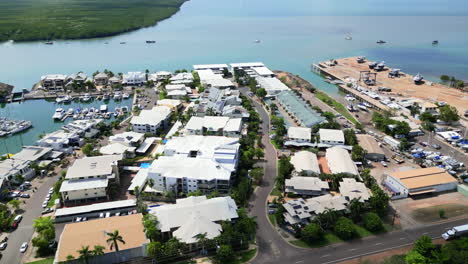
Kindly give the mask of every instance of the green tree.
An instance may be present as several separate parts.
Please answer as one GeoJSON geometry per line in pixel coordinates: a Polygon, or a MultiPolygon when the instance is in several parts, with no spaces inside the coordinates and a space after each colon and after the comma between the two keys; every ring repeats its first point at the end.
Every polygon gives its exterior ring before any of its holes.
{"type": "Polygon", "coordinates": [[[432,243],[432,239],[428,236],[426,235],[424,235],[415,241],[414,246],[412,250],[417,252],[423,256],[427,258],[430,258],[432,254],[432,251],[436,249],[435,245],[432,243]]]}
{"type": "Polygon", "coordinates": [[[339,216],[338,212],[332,209],[326,209],[325,211],[317,215],[317,216],[315,219],[315,221],[319,224],[321,228],[325,230],[332,229],[335,225],[336,221],[337,221],[339,216]]]}
{"type": "Polygon", "coordinates": [[[260,183],[264,175],[264,169],[262,168],[253,168],[250,172],[250,176],[255,183],[258,184],[260,183]]]}
{"type": "Polygon", "coordinates": [[[256,90],[255,94],[259,97],[263,99],[267,94],[266,90],[264,88],[260,88],[256,90]]]}
{"type": "Polygon", "coordinates": [[[410,146],[410,144],[407,138],[402,138],[400,141],[399,149],[402,151],[403,151],[407,150],[410,146]]]}
{"type": "Polygon", "coordinates": [[[448,105],[445,105],[439,108],[439,117],[442,121],[450,123],[453,122],[457,121],[461,118],[460,117],[456,108],[452,106],[448,105]]]}
{"type": "Polygon", "coordinates": [[[430,122],[433,123],[437,121],[437,118],[434,116],[429,112],[423,112],[423,113],[419,115],[419,119],[422,121],[426,122],[430,122]]]}
{"type": "Polygon", "coordinates": [[[155,259],[156,259],[160,256],[161,256],[164,249],[163,245],[161,242],[157,241],[152,241],[148,244],[147,249],[147,255],[152,258],[155,259]]]}
{"type": "Polygon", "coordinates": [[[405,258],[406,264],[425,264],[427,263],[427,259],[419,253],[416,251],[410,251],[406,256],[405,258]]]}
{"type": "Polygon", "coordinates": [[[217,264],[219,264],[232,263],[235,258],[235,254],[231,246],[229,245],[221,245],[216,254],[214,258],[214,262],[217,264]]]}
{"type": "Polygon", "coordinates": [[[351,200],[348,205],[348,208],[350,212],[350,217],[355,221],[359,221],[361,218],[362,214],[365,209],[365,204],[361,202],[358,198],[355,198],[351,200]]]}
{"type": "Polygon", "coordinates": [[[453,240],[443,246],[441,250],[441,253],[445,261],[442,263],[447,264],[466,264],[466,260],[468,259],[468,240],[467,236],[456,240],[453,240]]]}
{"type": "Polygon", "coordinates": [[[383,216],[387,210],[390,198],[389,197],[376,183],[375,185],[373,185],[371,189],[372,191],[372,195],[369,199],[369,203],[371,210],[381,216],[383,216]]]}
{"type": "Polygon", "coordinates": [[[82,148],[82,152],[87,156],[91,156],[93,152],[94,148],[94,146],[90,143],[85,144],[82,148]]]}
{"type": "Polygon", "coordinates": [[[363,218],[364,226],[366,229],[372,232],[375,232],[383,230],[383,223],[379,216],[375,213],[371,212],[367,213],[366,213],[363,218]]]}
{"type": "Polygon", "coordinates": [[[303,240],[309,243],[313,243],[314,241],[318,241],[322,239],[323,237],[323,232],[318,224],[314,223],[308,223],[301,232],[301,236],[303,240]]]}
{"type": "Polygon", "coordinates": [[[202,249],[202,251],[201,251],[203,255],[207,253],[206,252],[205,249],[209,239],[207,237],[207,233],[200,233],[202,234],[197,234],[194,238],[196,239],[198,244],[202,249]]]}
{"type": "Polygon", "coordinates": [[[156,216],[151,214],[147,214],[143,216],[143,224],[146,237],[151,241],[155,241],[159,239],[160,235],[160,233],[157,227],[158,225],[158,220],[156,216]]]}
{"type": "Polygon", "coordinates": [[[444,83],[448,82],[450,79],[451,78],[447,75],[441,75],[440,78],[440,80],[444,83]]]}
{"type": "Polygon", "coordinates": [[[360,145],[354,145],[352,148],[351,156],[354,161],[364,162],[365,160],[365,156],[367,155],[367,151],[363,149],[360,145]]]}
{"type": "Polygon", "coordinates": [[[344,240],[352,239],[352,238],[356,237],[357,233],[356,229],[352,221],[349,219],[345,217],[339,217],[334,227],[334,233],[339,237],[344,240]]]}
{"type": "Polygon", "coordinates": [[[75,259],[76,258],[72,255],[70,254],[66,256],[66,261],[71,261],[75,259]]]}
{"type": "Polygon", "coordinates": [[[93,254],[92,250],[89,249],[89,246],[82,246],[82,248],[76,252],[79,253],[79,259],[84,261],[87,264],[89,263],[89,259],[93,256],[93,254]]]}
{"type": "Polygon", "coordinates": [[[100,256],[104,255],[104,251],[105,247],[101,245],[95,245],[93,250],[92,252],[93,256],[100,256]]]}
{"type": "Polygon", "coordinates": [[[258,159],[262,159],[264,156],[264,151],[260,148],[255,148],[254,152],[254,156],[258,159]]]}
{"type": "Polygon", "coordinates": [[[118,230],[114,230],[114,232],[108,232],[106,233],[108,237],[107,242],[108,243],[110,244],[110,249],[111,251],[114,247],[115,249],[115,251],[119,251],[118,243],[121,242],[119,243],[125,244],[125,242],[120,234],[118,230]]]}
{"type": "Polygon", "coordinates": [[[15,210],[15,211],[19,210],[21,202],[18,200],[14,199],[12,200],[11,200],[7,203],[10,204],[15,210]]]}
{"type": "Polygon", "coordinates": [[[345,140],[345,144],[350,146],[354,146],[354,145],[358,144],[358,141],[355,133],[353,129],[345,129],[344,131],[343,129],[345,140]]]}

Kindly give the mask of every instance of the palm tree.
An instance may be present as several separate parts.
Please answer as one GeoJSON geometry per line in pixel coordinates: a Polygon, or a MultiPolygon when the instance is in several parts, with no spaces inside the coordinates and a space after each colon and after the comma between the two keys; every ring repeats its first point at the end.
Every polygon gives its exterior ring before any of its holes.
{"type": "Polygon", "coordinates": [[[75,259],[73,255],[70,254],[66,256],[66,260],[69,261],[71,261],[75,259]]]}
{"type": "Polygon", "coordinates": [[[80,250],[76,251],[80,254],[79,257],[80,260],[84,260],[85,263],[88,264],[88,262],[89,258],[93,256],[93,254],[91,250],[90,251],[89,246],[82,246],[82,248],[80,250]]]}
{"type": "Polygon", "coordinates": [[[114,232],[107,232],[107,236],[109,237],[106,242],[110,244],[110,247],[111,251],[114,247],[115,249],[115,251],[119,251],[118,242],[125,244],[125,242],[120,234],[118,230],[114,230],[114,232]]]}
{"type": "Polygon", "coordinates": [[[104,251],[105,247],[101,245],[95,245],[93,250],[92,252],[94,256],[100,256],[104,255],[104,251]]]}
{"type": "Polygon", "coordinates": [[[208,243],[207,233],[203,233],[201,234],[197,234],[197,235],[193,237],[196,238],[199,245],[201,245],[202,249],[202,254],[206,253],[205,252],[205,248],[207,241],[208,243]]]}

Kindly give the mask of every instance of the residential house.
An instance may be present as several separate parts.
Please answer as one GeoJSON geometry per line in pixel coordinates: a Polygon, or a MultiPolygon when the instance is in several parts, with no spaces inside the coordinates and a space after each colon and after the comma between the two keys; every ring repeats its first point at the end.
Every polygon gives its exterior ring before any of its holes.
{"type": "Polygon", "coordinates": [[[125,74],[123,74],[122,84],[127,85],[141,85],[145,83],[146,81],[146,74],[142,72],[129,72],[125,74]]]}
{"type": "Polygon", "coordinates": [[[305,146],[312,146],[311,141],[311,135],[312,131],[311,128],[303,127],[289,127],[287,133],[287,140],[285,141],[285,145],[288,146],[300,147],[305,146]]]}
{"type": "Polygon", "coordinates": [[[329,191],[329,186],[328,182],[320,180],[320,178],[316,177],[309,177],[295,176],[285,180],[285,192],[299,195],[304,196],[317,196],[325,194],[329,191]]]}
{"type": "Polygon", "coordinates": [[[130,122],[132,126],[134,132],[143,133],[147,133],[156,134],[160,129],[164,129],[168,124],[170,120],[171,114],[172,112],[170,108],[163,106],[156,106],[149,110],[142,110],[138,116],[134,116],[130,122]]]}
{"type": "Polygon", "coordinates": [[[46,75],[41,77],[41,83],[42,87],[49,91],[52,91],[63,90],[67,77],[67,75],[59,74],[54,74],[52,75],[46,75]]]}
{"type": "Polygon", "coordinates": [[[102,72],[97,74],[94,77],[94,83],[99,86],[103,86],[108,84],[109,78],[109,77],[106,73],[102,72]]]}
{"type": "Polygon", "coordinates": [[[345,141],[344,134],[342,130],[332,129],[319,129],[319,135],[320,141],[318,141],[322,144],[333,146],[340,145],[344,145],[345,141]]]}
{"type": "Polygon", "coordinates": [[[325,195],[319,196],[311,198],[305,200],[301,198],[294,200],[290,200],[283,204],[285,211],[284,216],[285,222],[291,225],[300,224],[306,224],[313,220],[317,215],[324,212],[329,209],[337,211],[341,213],[346,213],[348,201],[344,197],[340,195],[335,195],[327,194],[325,195]]]}
{"type": "Polygon", "coordinates": [[[176,204],[169,204],[158,207],[157,210],[151,210],[150,213],[155,215],[158,220],[158,228],[164,238],[176,237],[181,243],[192,244],[198,242],[196,237],[200,234],[205,234],[207,239],[213,239],[221,234],[222,230],[221,223],[225,221],[232,222],[238,218],[237,207],[234,200],[230,197],[219,197],[208,199],[204,196],[193,196],[176,200],[176,204]]]}
{"type": "Polygon", "coordinates": [[[118,216],[96,219],[80,222],[66,224],[61,233],[53,264],[63,263],[76,264],[83,262],[79,252],[83,246],[89,246],[90,251],[96,246],[104,246],[103,255],[94,256],[86,260],[87,264],[109,263],[120,263],[140,259],[147,256],[146,251],[146,247],[149,241],[146,237],[142,221],[143,217],[141,213],[132,215],[118,216]],[[119,249],[118,251],[110,245],[107,241],[109,237],[106,233],[111,233],[117,230],[122,237],[125,243],[117,242],[119,249]],[[74,260],[69,260],[68,256],[72,256],[74,260]]]}
{"type": "Polygon", "coordinates": [[[44,147],[49,147],[56,151],[67,153],[73,153],[73,146],[81,146],[84,144],[84,140],[80,138],[78,134],[74,132],[67,132],[63,130],[58,130],[44,136],[36,142],[39,146],[44,147]]]}
{"type": "Polygon", "coordinates": [[[185,135],[222,135],[230,137],[240,137],[242,128],[242,119],[238,118],[232,118],[221,116],[206,116],[202,117],[192,116],[188,122],[185,127],[185,135]]]}
{"type": "Polygon", "coordinates": [[[300,152],[295,152],[291,157],[290,163],[294,166],[295,175],[302,175],[303,173],[308,176],[314,175],[318,175],[321,173],[316,154],[309,151],[298,151],[300,152]]]}
{"type": "Polygon", "coordinates": [[[63,202],[66,204],[72,202],[77,203],[92,200],[106,199],[108,196],[108,187],[110,183],[119,183],[119,161],[122,160],[122,155],[104,155],[106,156],[87,157],[76,160],[72,166],[67,171],[65,179],[62,184],[60,190],[63,202]]]}
{"type": "Polygon", "coordinates": [[[360,201],[361,202],[365,202],[369,200],[370,196],[370,194],[364,183],[360,182],[358,182],[353,178],[343,178],[341,182],[339,184],[339,190],[341,195],[346,198],[347,201],[352,201],[350,200],[356,199],[360,201]]]}

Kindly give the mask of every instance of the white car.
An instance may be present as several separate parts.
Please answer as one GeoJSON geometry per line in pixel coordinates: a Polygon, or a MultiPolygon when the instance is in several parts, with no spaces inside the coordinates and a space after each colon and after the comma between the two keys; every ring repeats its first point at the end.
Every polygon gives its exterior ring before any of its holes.
{"type": "Polygon", "coordinates": [[[0,250],[5,250],[7,246],[7,242],[4,242],[0,244],[0,250]]]}
{"type": "Polygon", "coordinates": [[[382,161],[381,162],[381,163],[383,167],[387,167],[388,165],[386,162],[382,161]]]}
{"type": "Polygon", "coordinates": [[[22,253],[26,252],[26,251],[28,247],[28,243],[27,242],[23,242],[20,248],[20,252],[22,253]]]}
{"type": "Polygon", "coordinates": [[[46,208],[48,204],[48,201],[44,201],[42,205],[43,208],[46,208]]]}
{"type": "Polygon", "coordinates": [[[54,188],[50,188],[48,194],[52,194],[54,192],[54,188]]]}

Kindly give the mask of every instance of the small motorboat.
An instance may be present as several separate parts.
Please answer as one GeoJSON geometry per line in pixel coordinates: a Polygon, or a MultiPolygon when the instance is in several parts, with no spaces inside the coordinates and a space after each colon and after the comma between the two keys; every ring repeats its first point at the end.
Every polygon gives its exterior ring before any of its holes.
{"type": "Polygon", "coordinates": [[[370,69],[374,69],[378,64],[378,62],[370,62],[368,66],[369,66],[370,69]]]}
{"type": "Polygon", "coordinates": [[[65,112],[63,108],[57,108],[54,113],[53,115],[53,119],[56,120],[60,120],[64,117],[65,113],[65,112]]]}
{"type": "Polygon", "coordinates": [[[147,45],[148,44],[153,44],[157,42],[153,40],[152,40],[146,40],[147,45]]]}
{"type": "Polygon", "coordinates": [[[89,93],[85,93],[85,94],[82,98],[81,96],[81,101],[85,102],[89,102],[92,98],[89,93]]]}
{"type": "Polygon", "coordinates": [[[123,99],[127,99],[131,96],[127,93],[123,93],[122,97],[123,99]]]}
{"type": "Polygon", "coordinates": [[[380,44],[384,44],[387,42],[383,40],[379,40],[375,43],[380,44]]]}
{"type": "Polygon", "coordinates": [[[74,111],[74,109],[73,108],[69,108],[66,113],[68,115],[73,115],[74,111]]]}
{"type": "Polygon", "coordinates": [[[261,40],[258,40],[258,39],[254,41],[254,43],[258,43],[256,44],[261,43],[261,40]]]}
{"type": "Polygon", "coordinates": [[[109,119],[110,119],[112,114],[110,113],[112,112],[108,112],[104,114],[104,118],[109,119]]]}
{"type": "Polygon", "coordinates": [[[121,100],[122,98],[122,94],[119,92],[115,92],[114,96],[113,97],[114,100],[121,100]]]}
{"type": "Polygon", "coordinates": [[[100,112],[103,113],[107,112],[108,110],[108,109],[107,105],[103,104],[105,105],[101,105],[100,108],[100,112]]]}
{"type": "Polygon", "coordinates": [[[110,95],[108,94],[104,94],[103,96],[103,100],[106,101],[110,100],[110,95]]]}
{"type": "Polygon", "coordinates": [[[120,44],[126,44],[126,42],[120,42],[120,44]]]}
{"type": "Polygon", "coordinates": [[[365,57],[364,56],[360,56],[357,58],[357,62],[360,63],[364,63],[365,61],[365,57]]]}
{"type": "Polygon", "coordinates": [[[438,45],[439,43],[439,41],[438,40],[434,40],[433,42],[432,40],[432,45],[438,45]]]}
{"type": "Polygon", "coordinates": [[[127,106],[123,106],[122,105],[121,110],[123,113],[127,113],[128,111],[128,107],[127,106]]]}
{"type": "Polygon", "coordinates": [[[43,44],[49,45],[53,45],[54,43],[52,41],[48,41],[43,44]]]}
{"type": "Polygon", "coordinates": [[[348,35],[348,36],[345,37],[345,40],[352,40],[352,37],[348,35]]]}
{"type": "Polygon", "coordinates": [[[413,80],[415,83],[419,83],[423,81],[423,76],[419,73],[415,76],[414,76],[413,80]]]}

